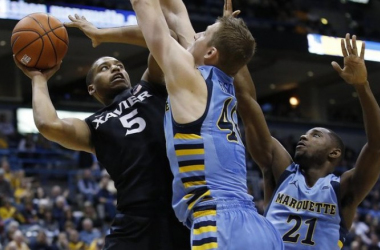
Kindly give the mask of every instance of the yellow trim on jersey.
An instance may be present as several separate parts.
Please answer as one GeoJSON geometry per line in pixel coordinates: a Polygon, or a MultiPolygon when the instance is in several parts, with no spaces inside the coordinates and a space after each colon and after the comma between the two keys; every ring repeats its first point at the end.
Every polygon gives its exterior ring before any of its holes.
{"type": "Polygon", "coordinates": [[[338,243],[338,247],[341,249],[343,246],[343,242],[339,240],[338,243]]]}
{"type": "Polygon", "coordinates": [[[206,181],[204,180],[200,181],[187,182],[183,184],[185,188],[187,188],[198,185],[205,185],[206,183],[206,181]]]}
{"type": "Polygon", "coordinates": [[[184,199],[188,199],[192,197],[194,194],[190,193],[188,195],[187,193],[184,197],[184,199]]]}
{"type": "Polygon", "coordinates": [[[193,232],[194,235],[198,235],[203,233],[212,232],[217,232],[217,227],[215,226],[203,226],[205,227],[201,227],[197,229],[194,229],[193,232]]]}
{"type": "Polygon", "coordinates": [[[201,199],[202,197],[207,196],[211,196],[211,193],[209,189],[208,191],[203,194],[197,199],[188,205],[188,210],[191,210],[197,201],[201,199]]]}
{"type": "Polygon", "coordinates": [[[184,140],[193,139],[201,139],[202,137],[198,135],[194,134],[190,134],[176,133],[174,137],[174,139],[186,139],[184,140]]]}
{"type": "Polygon", "coordinates": [[[203,211],[198,211],[193,213],[194,220],[196,218],[198,218],[204,216],[216,216],[216,210],[205,210],[203,211]]]}
{"type": "Polygon", "coordinates": [[[184,167],[180,167],[179,170],[180,173],[195,171],[203,171],[205,170],[205,166],[203,165],[191,165],[184,167]]]}
{"type": "Polygon", "coordinates": [[[211,243],[207,243],[200,246],[192,246],[192,250],[201,250],[216,249],[218,248],[218,244],[217,242],[213,242],[211,243]]]}
{"type": "Polygon", "coordinates": [[[204,154],[204,149],[202,148],[200,149],[180,149],[175,151],[177,156],[192,155],[200,155],[204,154]]]}

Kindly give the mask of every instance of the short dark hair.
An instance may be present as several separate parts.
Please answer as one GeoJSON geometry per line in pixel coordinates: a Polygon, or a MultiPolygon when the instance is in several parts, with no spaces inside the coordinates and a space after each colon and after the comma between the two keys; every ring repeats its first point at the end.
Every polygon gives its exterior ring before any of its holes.
{"type": "Polygon", "coordinates": [[[234,75],[245,65],[250,61],[253,55],[255,50],[256,44],[255,40],[252,35],[245,23],[241,18],[237,18],[230,16],[220,17],[216,21],[220,23],[219,29],[214,33],[212,38],[209,43],[209,46],[214,46],[219,52],[219,67],[228,74],[234,75]]]}
{"type": "Polygon", "coordinates": [[[340,149],[341,151],[341,155],[338,160],[339,160],[339,162],[344,159],[345,153],[345,146],[341,138],[333,131],[329,129],[329,134],[335,144],[334,146],[340,149]]]}

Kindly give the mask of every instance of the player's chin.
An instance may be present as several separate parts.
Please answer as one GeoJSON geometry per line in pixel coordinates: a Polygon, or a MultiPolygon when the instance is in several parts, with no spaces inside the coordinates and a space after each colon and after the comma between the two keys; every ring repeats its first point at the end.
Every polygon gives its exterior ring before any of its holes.
{"type": "Polygon", "coordinates": [[[131,85],[128,81],[124,79],[119,79],[121,80],[115,80],[111,82],[111,88],[116,89],[126,89],[131,87],[131,85]]]}

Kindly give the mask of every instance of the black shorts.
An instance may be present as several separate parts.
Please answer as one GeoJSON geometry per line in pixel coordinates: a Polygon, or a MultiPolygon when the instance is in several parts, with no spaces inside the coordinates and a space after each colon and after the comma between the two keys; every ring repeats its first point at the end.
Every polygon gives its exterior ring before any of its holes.
{"type": "Polygon", "coordinates": [[[183,250],[190,250],[190,231],[172,215],[147,217],[141,216],[122,214],[117,214],[111,226],[111,233],[106,236],[104,249],[107,250],[183,250]]]}

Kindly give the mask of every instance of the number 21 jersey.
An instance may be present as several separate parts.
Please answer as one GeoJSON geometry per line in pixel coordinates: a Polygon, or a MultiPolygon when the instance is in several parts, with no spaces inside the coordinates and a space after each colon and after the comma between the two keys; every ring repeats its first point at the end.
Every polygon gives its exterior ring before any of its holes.
{"type": "Polygon", "coordinates": [[[271,222],[280,233],[284,242],[285,249],[301,249],[328,250],[341,249],[343,245],[347,231],[342,220],[340,206],[339,202],[340,178],[332,174],[318,180],[313,187],[308,187],[301,171],[299,165],[292,163],[284,172],[281,176],[277,187],[265,214],[266,218],[271,222]]]}

